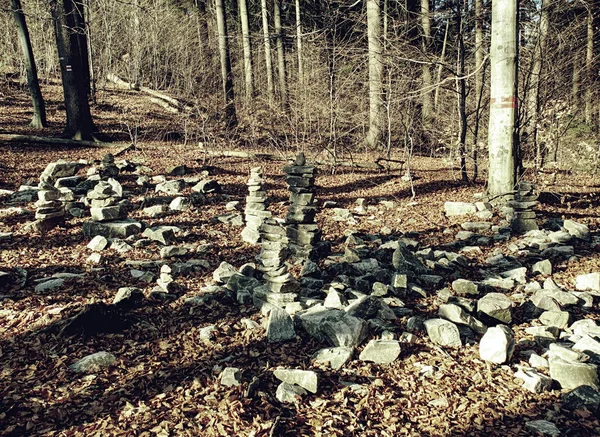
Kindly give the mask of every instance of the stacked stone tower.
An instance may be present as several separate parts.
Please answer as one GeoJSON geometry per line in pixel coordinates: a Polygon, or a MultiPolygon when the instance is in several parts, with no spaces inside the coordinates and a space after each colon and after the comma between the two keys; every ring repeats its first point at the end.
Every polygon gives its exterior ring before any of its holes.
{"type": "Polygon", "coordinates": [[[519,182],[513,201],[508,202],[508,206],[513,209],[513,213],[511,221],[511,227],[514,232],[519,233],[524,233],[533,230],[539,230],[536,220],[536,214],[533,209],[538,203],[538,196],[535,192],[535,188],[533,184],[526,182],[519,182]]]}
{"type": "Polygon", "coordinates": [[[251,169],[249,181],[247,183],[249,193],[246,198],[245,215],[246,226],[242,232],[242,239],[247,242],[253,244],[257,244],[260,240],[260,230],[265,220],[271,218],[272,214],[266,210],[267,205],[266,192],[263,187],[264,185],[263,168],[259,167],[255,167],[251,169]]]}

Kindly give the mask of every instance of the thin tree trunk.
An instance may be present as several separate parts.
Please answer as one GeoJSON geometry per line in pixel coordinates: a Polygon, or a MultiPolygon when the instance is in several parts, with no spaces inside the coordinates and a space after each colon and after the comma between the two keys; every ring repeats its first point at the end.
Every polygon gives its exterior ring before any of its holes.
{"type": "Polygon", "coordinates": [[[516,180],[516,162],[515,157],[518,144],[518,137],[516,133],[517,108],[518,104],[517,91],[517,76],[518,60],[517,43],[518,15],[517,0],[493,0],[492,5],[492,18],[490,56],[490,112],[488,134],[489,160],[488,183],[488,191],[491,196],[502,195],[513,191],[516,180]]]}
{"type": "Polygon", "coordinates": [[[473,161],[473,182],[475,182],[478,176],[479,164],[478,165],[479,135],[481,115],[481,106],[483,94],[484,70],[483,66],[484,58],[483,25],[483,7],[482,0],[475,0],[475,66],[476,70],[475,77],[475,96],[476,102],[475,119],[475,123],[473,135],[473,149],[472,153],[473,161]]]}
{"type": "Polygon", "coordinates": [[[30,91],[32,101],[33,113],[32,120],[30,125],[35,128],[41,128],[46,127],[46,117],[45,104],[39,84],[36,65],[25,17],[21,5],[20,0],[11,0],[11,11],[17,27],[18,38],[20,47],[23,55],[23,59],[25,67],[28,86],[30,91]]]}
{"type": "Polygon", "coordinates": [[[83,15],[86,25],[86,36],[87,48],[89,71],[91,101],[96,105],[96,82],[94,62],[94,57],[93,46],[91,40],[91,28],[89,6],[89,0],[84,0],[83,7],[83,15]]]}
{"type": "Polygon", "coordinates": [[[572,61],[572,90],[571,94],[572,98],[572,107],[578,107],[580,103],[580,97],[579,93],[580,89],[580,74],[581,68],[579,54],[575,54],[572,61]]]}
{"type": "Polygon", "coordinates": [[[586,64],[586,79],[585,102],[585,120],[588,125],[592,126],[594,123],[593,97],[594,81],[594,65],[593,61],[594,53],[594,30],[593,26],[594,22],[593,17],[593,5],[588,5],[587,30],[586,64]]]}
{"type": "Polygon", "coordinates": [[[133,37],[131,43],[131,52],[129,69],[130,71],[129,78],[129,82],[133,84],[134,89],[138,89],[141,84],[141,61],[142,57],[141,52],[141,40],[140,17],[139,18],[140,11],[139,0],[133,0],[132,6],[133,10],[132,21],[132,27],[133,37]]]}
{"type": "Polygon", "coordinates": [[[459,3],[457,6],[457,23],[458,35],[457,72],[458,78],[457,83],[458,93],[459,132],[459,150],[460,160],[461,178],[463,182],[468,182],[468,177],[466,165],[466,148],[467,126],[466,97],[465,60],[464,29],[464,25],[462,16],[463,10],[459,3]]]}
{"type": "Polygon", "coordinates": [[[540,7],[540,20],[538,25],[536,45],[534,51],[534,56],[532,73],[531,90],[528,103],[529,121],[531,123],[529,136],[536,151],[535,165],[537,170],[541,169],[542,161],[542,152],[539,141],[537,139],[537,131],[540,118],[539,109],[540,111],[540,97],[541,77],[543,62],[543,58],[545,51],[545,45],[548,29],[549,22],[548,11],[548,0],[542,0],[540,7]]]}
{"type": "Polygon", "coordinates": [[[280,0],[274,0],[274,26],[276,37],[277,56],[278,66],[279,83],[281,102],[284,108],[288,108],[288,101],[287,84],[285,62],[285,57],[283,41],[283,31],[281,23],[281,7],[280,0]]]}
{"type": "Polygon", "coordinates": [[[82,63],[81,51],[79,47],[79,39],[77,35],[76,5],[73,0],[50,0],[50,7],[54,23],[62,80],[66,112],[66,125],[63,133],[63,137],[79,140],[89,140],[94,139],[95,127],[91,115],[88,99],[88,91],[89,83],[80,78],[86,77],[86,71],[82,63]]]}
{"type": "Polygon", "coordinates": [[[381,17],[379,0],[367,0],[367,20],[368,42],[369,84],[369,129],[366,137],[366,141],[369,146],[373,148],[378,148],[382,143],[385,118],[383,95],[383,57],[381,35],[382,37],[381,17]]]}
{"type": "MultiPolygon", "coordinates": [[[[431,99],[431,89],[432,81],[431,68],[429,63],[423,63],[422,68],[422,82],[424,90],[422,93],[422,120],[424,127],[430,126],[433,116],[433,107],[431,99]]],[[[428,56],[431,48],[431,30],[430,11],[429,0],[421,0],[421,11],[422,39],[422,49],[425,56],[428,56]]]]}
{"type": "Polygon", "coordinates": [[[298,80],[300,84],[304,84],[304,68],[303,64],[302,41],[302,26],[301,15],[300,0],[295,0],[296,18],[297,47],[298,71],[298,80]]]}
{"type": "Polygon", "coordinates": [[[272,104],[274,99],[273,71],[271,54],[271,50],[269,26],[268,17],[267,0],[261,0],[261,10],[263,30],[265,61],[267,80],[267,95],[269,104],[272,104]]]}
{"type": "Polygon", "coordinates": [[[228,40],[227,26],[224,8],[223,0],[215,0],[219,49],[222,81],[225,109],[225,117],[227,128],[234,128],[237,124],[237,118],[235,106],[235,98],[228,40]]]}
{"type": "Polygon", "coordinates": [[[434,98],[434,109],[437,113],[440,91],[441,87],[440,87],[443,68],[443,64],[445,60],[445,56],[446,52],[448,38],[449,34],[449,29],[450,21],[448,18],[446,21],[446,26],[444,36],[443,44],[438,67],[437,71],[436,84],[434,98]]]}
{"type": "Polygon", "coordinates": [[[240,15],[242,38],[245,79],[245,97],[247,102],[251,101],[254,95],[253,74],[251,44],[249,30],[248,14],[246,0],[239,0],[240,15]]]}
{"type": "Polygon", "coordinates": [[[73,30],[76,43],[77,52],[80,58],[81,68],[81,80],[85,88],[86,94],[89,98],[91,95],[91,83],[89,57],[87,35],[87,27],[84,16],[84,6],[83,1],[70,0],[73,6],[72,17],[74,25],[73,30]]]}
{"type": "Polygon", "coordinates": [[[206,0],[196,0],[196,5],[198,12],[197,16],[198,36],[199,43],[198,47],[200,58],[206,65],[207,61],[208,51],[209,36],[206,7],[206,0]]]}

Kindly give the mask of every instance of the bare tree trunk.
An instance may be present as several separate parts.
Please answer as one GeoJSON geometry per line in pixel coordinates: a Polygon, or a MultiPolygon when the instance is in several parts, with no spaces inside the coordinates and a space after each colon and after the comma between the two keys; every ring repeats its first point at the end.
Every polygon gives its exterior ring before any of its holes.
{"type": "Polygon", "coordinates": [[[593,126],[594,122],[593,97],[594,91],[594,31],[593,6],[592,4],[588,5],[587,30],[586,64],[586,79],[585,102],[585,120],[588,125],[593,126]]]}
{"type": "Polygon", "coordinates": [[[32,101],[33,113],[32,120],[30,125],[35,128],[41,128],[46,127],[46,118],[45,103],[40,89],[37,72],[37,68],[26,22],[26,19],[21,6],[20,0],[11,0],[11,11],[16,24],[19,43],[23,56],[28,86],[30,91],[32,101]]]}
{"type": "Polygon", "coordinates": [[[549,25],[548,8],[548,0],[542,0],[540,6],[540,18],[537,31],[537,39],[534,51],[534,56],[532,72],[531,91],[528,104],[529,122],[531,123],[529,136],[536,151],[535,165],[537,170],[541,169],[542,159],[542,151],[539,143],[537,139],[537,133],[540,116],[539,112],[540,108],[540,95],[541,77],[543,62],[543,57],[545,53],[545,44],[549,25]]]}
{"type": "Polygon", "coordinates": [[[219,50],[220,58],[222,82],[225,107],[225,117],[227,128],[234,128],[237,124],[237,118],[235,106],[235,98],[228,40],[227,26],[224,8],[223,0],[215,0],[219,50]]]}
{"type": "Polygon", "coordinates": [[[301,15],[300,0],[295,0],[296,20],[297,46],[298,72],[298,80],[300,84],[304,84],[304,70],[303,65],[302,42],[302,26],[301,15]]]}
{"type": "Polygon", "coordinates": [[[89,140],[94,139],[95,127],[91,115],[88,99],[89,82],[81,79],[87,77],[89,72],[82,63],[82,52],[79,46],[80,40],[77,34],[78,20],[74,17],[78,14],[73,0],[50,0],[50,9],[53,17],[62,79],[66,113],[66,125],[63,133],[63,137],[79,140],[89,140]]]}
{"type": "Polygon", "coordinates": [[[572,89],[571,93],[572,101],[572,107],[578,107],[580,103],[580,73],[581,71],[580,58],[578,53],[576,53],[573,58],[572,63],[572,89]]]}
{"type": "Polygon", "coordinates": [[[287,84],[285,62],[285,57],[283,41],[283,30],[281,24],[281,7],[280,0],[274,0],[274,25],[276,37],[277,56],[278,66],[279,83],[281,102],[284,108],[288,108],[288,99],[287,84]]]}
{"type": "Polygon", "coordinates": [[[481,115],[481,106],[483,95],[484,69],[483,67],[484,58],[483,25],[483,7],[482,0],[475,0],[475,66],[476,70],[475,77],[475,97],[476,101],[475,118],[475,123],[473,135],[473,149],[472,153],[473,161],[473,182],[477,181],[479,166],[478,162],[479,140],[479,135],[481,115]]]}
{"type": "Polygon", "coordinates": [[[491,77],[490,94],[490,112],[488,134],[489,160],[488,183],[488,191],[491,196],[495,196],[513,192],[516,180],[516,163],[515,156],[518,145],[518,138],[516,126],[518,100],[517,96],[518,40],[518,13],[517,0],[493,0],[492,5],[492,18],[490,56],[491,77]]]}
{"type": "Polygon", "coordinates": [[[129,67],[129,82],[133,84],[134,89],[138,89],[141,84],[141,79],[140,75],[141,71],[141,40],[140,17],[139,18],[140,11],[139,0],[133,0],[132,5],[132,29],[133,37],[131,43],[131,51],[129,67]]]}
{"type": "Polygon", "coordinates": [[[83,14],[84,20],[86,24],[86,38],[88,59],[91,101],[96,105],[96,81],[94,61],[94,56],[93,47],[91,39],[91,28],[89,6],[89,0],[84,0],[83,5],[83,14]]]}
{"type": "Polygon", "coordinates": [[[198,32],[198,37],[199,43],[198,47],[200,58],[202,62],[207,63],[208,50],[209,36],[206,7],[206,0],[196,0],[196,6],[198,10],[197,18],[198,32]]]}
{"type": "Polygon", "coordinates": [[[368,42],[369,82],[369,129],[366,138],[366,143],[374,149],[382,145],[384,124],[385,120],[385,111],[383,97],[383,57],[381,35],[382,37],[381,17],[379,0],[367,0],[367,20],[368,42]]]}
{"type": "Polygon", "coordinates": [[[267,93],[269,104],[272,104],[274,99],[273,71],[272,64],[271,51],[270,36],[268,18],[267,0],[261,0],[261,10],[263,30],[264,45],[265,57],[265,62],[267,77],[267,93]]]}
{"type": "MultiPolygon", "coordinates": [[[[422,120],[424,127],[430,126],[433,116],[433,108],[431,96],[431,88],[432,82],[431,67],[427,62],[422,65],[422,83],[424,89],[422,93],[422,120]]],[[[429,0],[421,0],[421,11],[422,39],[422,48],[423,52],[426,56],[429,55],[431,44],[431,32],[430,11],[429,0]]]]}
{"type": "Polygon", "coordinates": [[[462,15],[463,11],[460,2],[457,6],[457,17],[456,15],[458,33],[457,37],[458,41],[457,66],[457,71],[458,81],[457,86],[459,122],[459,150],[460,160],[461,178],[463,182],[468,182],[468,177],[466,165],[466,149],[467,127],[466,96],[465,61],[464,28],[463,18],[462,15]]]}
{"type": "Polygon", "coordinates": [[[83,1],[71,0],[73,6],[72,15],[74,36],[77,41],[76,46],[81,65],[81,75],[80,80],[83,82],[88,98],[91,94],[91,83],[89,57],[87,35],[87,26],[84,17],[84,5],[83,1]]]}
{"type": "Polygon", "coordinates": [[[449,32],[450,19],[446,19],[446,26],[444,36],[443,44],[438,67],[437,71],[436,84],[434,98],[434,109],[437,113],[438,104],[439,100],[440,88],[443,65],[445,58],[446,51],[449,32]]]}
{"type": "Polygon", "coordinates": [[[246,0],[239,0],[240,16],[242,37],[243,49],[245,80],[245,97],[247,102],[251,101],[254,95],[253,74],[251,44],[249,30],[248,14],[246,0]]]}

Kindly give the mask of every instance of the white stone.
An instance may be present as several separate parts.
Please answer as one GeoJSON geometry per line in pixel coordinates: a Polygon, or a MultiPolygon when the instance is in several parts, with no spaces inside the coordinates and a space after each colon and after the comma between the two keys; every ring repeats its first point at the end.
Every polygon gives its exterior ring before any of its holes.
{"type": "Polygon", "coordinates": [[[444,209],[447,216],[458,216],[471,214],[475,214],[477,212],[477,208],[474,203],[460,202],[444,202],[444,209]]]}
{"type": "Polygon", "coordinates": [[[499,325],[495,327],[489,328],[486,333],[482,338],[479,346],[480,352],[480,356],[483,360],[498,364],[504,364],[510,360],[514,351],[514,335],[512,329],[505,325],[499,325]]]}
{"type": "Polygon", "coordinates": [[[88,243],[87,248],[95,252],[99,252],[105,249],[108,245],[108,240],[104,237],[100,235],[97,235],[88,243]]]}

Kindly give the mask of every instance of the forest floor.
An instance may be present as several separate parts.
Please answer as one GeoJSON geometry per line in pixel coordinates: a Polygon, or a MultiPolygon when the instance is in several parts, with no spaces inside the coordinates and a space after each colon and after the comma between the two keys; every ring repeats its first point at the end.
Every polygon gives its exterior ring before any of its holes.
{"type": "MultiPolygon", "coordinates": [[[[88,303],[103,301],[110,303],[119,287],[134,286],[147,290],[132,278],[125,260],[159,259],[156,247],[136,247],[125,255],[112,250],[104,251],[102,267],[86,265],[88,240],[82,233],[83,218],[69,218],[66,223],[43,236],[27,231],[24,224],[33,220],[32,214],[0,217],[0,233],[12,233],[12,238],[0,241],[0,270],[26,269],[29,277],[24,288],[4,290],[0,306],[0,435],[90,435],[357,436],[413,435],[418,436],[531,436],[524,424],[538,418],[552,421],[568,436],[600,436],[600,421],[584,410],[569,412],[561,408],[561,390],[532,394],[514,376],[514,366],[527,361],[519,344],[509,365],[495,366],[480,359],[477,344],[454,349],[435,347],[421,331],[415,344],[403,346],[401,356],[390,365],[378,365],[354,359],[338,371],[316,366],[310,358],[323,345],[299,331],[295,341],[276,344],[267,343],[264,328],[248,329],[240,319],[248,318],[262,324],[263,317],[255,307],[219,298],[192,308],[185,299],[201,294],[201,288],[212,281],[212,271],[224,260],[237,267],[254,261],[259,249],[241,241],[240,228],[211,220],[217,215],[227,213],[225,203],[238,199],[243,207],[250,167],[264,166],[272,212],[283,217],[288,196],[281,162],[260,159],[206,158],[196,143],[200,139],[213,150],[248,150],[248,143],[260,145],[254,151],[293,156],[301,147],[266,147],[270,140],[256,141],[249,128],[241,128],[239,140],[190,131],[188,144],[181,119],[150,106],[145,98],[121,91],[105,93],[93,111],[99,129],[124,143],[137,134],[137,148],[118,157],[149,166],[157,176],[171,166],[185,164],[193,175],[205,170],[222,186],[222,194],[208,195],[204,205],[154,220],[142,214],[140,197],[156,195],[136,186],[133,173],[119,176],[124,189],[132,193],[131,217],[150,225],[176,225],[187,234],[178,241],[208,247],[202,256],[211,266],[204,271],[175,279],[186,290],[171,302],[145,300],[134,312],[136,322],[123,332],[75,337],[60,337],[49,327],[58,326],[88,303]],[[271,371],[278,366],[319,371],[319,392],[305,396],[298,404],[281,404],[274,398],[278,382],[271,371]],[[83,356],[99,351],[112,352],[118,362],[91,375],[74,374],[68,367],[83,356]],[[83,273],[85,278],[68,281],[64,287],[48,293],[35,293],[36,280],[58,273],[83,273]],[[221,369],[228,366],[243,370],[243,385],[225,388],[217,379],[221,369]],[[254,375],[261,380],[256,396],[246,397],[245,392],[254,375]],[[213,340],[201,339],[200,330],[209,325],[217,326],[213,340]]],[[[472,201],[484,188],[483,184],[461,184],[457,169],[443,159],[418,156],[412,160],[415,197],[397,165],[389,171],[321,167],[316,180],[319,202],[334,201],[342,208],[354,208],[359,197],[374,207],[352,225],[334,220],[330,209],[321,209],[316,220],[334,252],[342,250],[349,229],[362,236],[387,234],[389,240],[409,234],[423,247],[438,248],[453,240],[462,221],[444,216],[444,201],[472,201]],[[382,200],[396,201],[397,207],[388,211],[378,202],[382,200]]],[[[566,169],[534,178],[542,195],[537,211],[540,224],[551,218],[571,219],[587,224],[596,236],[600,228],[600,176],[574,173],[566,169]]],[[[45,166],[56,159],[98,161],[108,152],[118,152],[121,147],[91,148],[43,147],[0,142],[0,189],[18,190],[21,184],[36,185],[45,166]]],[[[58,136],[62,122],[58,87],[46,87],[50,128],[36,131],[28,128],[28,94],[13,85],[0,89],[0,132],[58,136]]],[[[600,270],[598,253],[588,252],[554,266],[553,280],[571,290],[576,275],[600,270]]],[[[432,297],[407,296],[405,305],[421,315],[435,314],[440,301],[432,297]]],[[[514,239],[482,248],[481,262],[495,250],[506,252],[514,239]]],[[[321,150],[306,147],[307,160],[324,158],[321,150]]],[[[525,339],[524,326],[513,324],[517,340],[525,339]]],[[[585,317],[600,320],[597,303],[585,317]]],[[[405,319],[396,320],[397,335],[405,331],[405,319]]],[[[370,161],[369,154],[357,153],[354,159],[370,161]]],[[[0,197],[0,209],[9,207],[6,197],[0,197]]],[[[18,205],[33,212],[33,203],[18,205]]]]}

